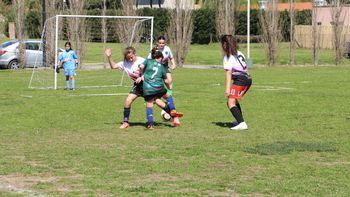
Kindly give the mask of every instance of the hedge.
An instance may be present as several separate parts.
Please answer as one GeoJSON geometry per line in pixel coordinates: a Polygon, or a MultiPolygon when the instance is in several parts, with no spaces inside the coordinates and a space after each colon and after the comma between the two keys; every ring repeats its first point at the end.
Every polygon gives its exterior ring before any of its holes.
{"type": "MultiPolygon", "coordinates": [[[[193,12],[194,29],[192,37],[192,43],[207,44],[213,41],[217,41],[216,30],[215,11],[212,9],[200,9],[193,12]]],[[[168,10],[163,8],[144,8],[138,10],[138,15],[145,16],[154,16],[154,36],[157,37],[160,35],[166,35],[166,30],[170,22],[170,15],[168,10]]],[[[31,11],[26,14],[25,20],[27,35],[31,38],[37,38],[41,36],[40,28],[32,28],[40,26],[41,17],[41,13],[33,11],[31,11]]],[[[290,21],[289,15],[287,11],[280,12],[280,19],[281,31],[284,41],[289,41],[290,21]]],[[[243,11],[237,14],[237,20],[235,21],[236,29],[235,34],[243,36],[246,35],[247,29],[246,30],[247,12],[243,11]]],[[[260,35],[259,14],[259,10],[251,10],[250,27],[250,32],[253,37],[258,37],[260,35]]],[[[311,10],[296,11],[296,25],[311,25],[311,10]]],[[[100,28],[92,28],[92,31],[96,31],[92,40],[98,41],[102,38],[98,32],[100,28]]],[[[87,10],[89,15],[101,15],[102,10],[100,9],[87,10]]],[[[106,15],[115,15],[116,11],[113,9],[108,9],[106,15]]],[[[4,24],[4,32],[7,36],[8,24],[7,19],[4,24]]],[[[4,15],[7,18],[14,18],[13,13],[10,12],[4,15]]],[[[112,26],[110,31],[114,31],[114,27],[112,26]]],[[[115,41],[115,38],[108,41],[115,41]]],[[[90,25],[94,27],[94,23],[90,25]]]]}

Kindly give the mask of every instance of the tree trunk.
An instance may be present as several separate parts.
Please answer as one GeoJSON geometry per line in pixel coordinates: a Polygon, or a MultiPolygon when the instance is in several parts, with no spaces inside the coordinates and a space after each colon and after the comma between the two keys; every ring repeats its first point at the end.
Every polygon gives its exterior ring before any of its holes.
{"type": "Polygon", "coordinates": [[[172,21],[168,29],[169,40],[174,52],[173,55],[178,67],[182,67],[184,63],[191,41],[193,29],[192,11],[194,4],[193,0],[176,0],[176,5],[175,9],[171,11],[171,19],[172,21]]]}
{"type": "Polygon", "coordinates": [[[281,40],[281,33],[280,28],[278,23],[279,19],[279,17],[277,7],[277,0],[273,0],[268,2],[266,10],[260,10],[260,21],[262,32],[262,37],[266,52],[268,61],[268,65],[271,66],[276,64],[279,41],[281,40]]]}

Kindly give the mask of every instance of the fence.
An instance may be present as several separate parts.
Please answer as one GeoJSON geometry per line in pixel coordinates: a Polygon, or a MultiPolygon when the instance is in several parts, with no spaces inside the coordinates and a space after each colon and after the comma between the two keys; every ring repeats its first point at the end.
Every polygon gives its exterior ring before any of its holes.
{"type": "MultiPolygon", "coordinates": [[[[312,48],[312,43],[313,39],[312,34],[312,26],[308,25],[298,25],[296,26],[295,27],[295,39],[299,47],[306,48],[312,48]]],[[[319,34],[320,48],[323,49],[333,49],[333,31],[331,26],[318,26],[319,30],[319,34]]],[[[342,36],[344,36],[344,45],[346,42],[350,42],[350,26],[344,26],[343,32],[342,36]]]]}

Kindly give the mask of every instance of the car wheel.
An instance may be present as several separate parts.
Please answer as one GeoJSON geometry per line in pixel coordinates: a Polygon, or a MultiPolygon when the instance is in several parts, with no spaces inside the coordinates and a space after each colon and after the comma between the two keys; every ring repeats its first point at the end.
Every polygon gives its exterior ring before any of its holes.
{"type": "Polygon", "coordinates": [[[17,60],[13,60],[9,62],[11,63],[8,64],[8,69],[18,69],[19,67],[18,61],[17,60]]]}

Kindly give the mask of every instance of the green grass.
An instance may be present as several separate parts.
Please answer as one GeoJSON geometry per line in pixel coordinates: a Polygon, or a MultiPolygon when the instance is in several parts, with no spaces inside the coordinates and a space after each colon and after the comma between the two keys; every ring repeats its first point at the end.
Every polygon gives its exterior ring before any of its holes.
{"type": "MultiPolygon", "coordinates": [[[[197,44],[191,45],[189,51],[185,60],[185,64],[194,65],[222,65],[222,60],[221,47],[219,43],[214,43],[206,45],[199,45],[197,44]]],[[[104,57],[103,54],[103,45],[99,43],[94,43],[87,46],[86,59],[87,63],[103,62],[104,57]]],[[[251,46],[251,52],[250,56],[254,64],[266,65],[267,61],[266,54],[263,45],[259,43],[252,43],[251,46]]],[[[295,54],[295,65],[308,65],[312,64],[311,49],[297,48],[295,54]]],[[[334,51],[329,49],[320,50],[320,54],[319,65],[335,65],[335,60],[334,51]]],[[[277,65],[287,65],[289,61],[289,43],[281,43],[278,54],[277,65]]],[[[122,50],[123,46],[119,44],[108,43],[107,47],[112,48],[113,53],[113,57],[116,61],[118,60],[122,60],[122,50]]],[[[148,53],[149,45],[141,44],[137,47],[138,56],[147,57],[148,53]]],[[[245,54],[247,53],[246,44],[241,44],[240,50],[245,54]]],[[[342,65],[349,65],[350,63],[349,59],[343,59],[342,65]]]]}
{"type": "MultiPolygon", "coordinates": [[[[142,99],[138,99],[132,108],[131,120],[132,126],[126,130],[117,129],[122,118],[123,103],[126,96],[83,96],[89,94],[107,94],[128,92],[129,88],[79,89],[75,91],[26,89],[31,72],[26,70],[14,71],[0,69],[0,112],[1,116],[0,135],[0,196],[27,196],[33,192],[47,196],[254,196],[347,196],[350,192],[350,116],[349,107],[350,69],[346,67],[333,67],[275,68],[252,68],[253,86],[241,103],[249,130],[234,132],[229,129],[232,118],[226,107],[224,92],[225,73],[220,69],[178,69],[173,74],[175,81],[175,100],[178,110],[185,113],[181,127],[173,128],[170,123],[161,121],[159,109],[155,109],[156,130],[150,132],[144,128],[145,118],[145,106],[142,99]],[[26,191],[21,194],[1,188],[5,183],[26,191]]],[[[110,69],[96,71],[78,71],[78,87],[88,83],[82,80],[83,76],[91,78],[102,75],[110,76],[110,69]]]]}

